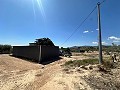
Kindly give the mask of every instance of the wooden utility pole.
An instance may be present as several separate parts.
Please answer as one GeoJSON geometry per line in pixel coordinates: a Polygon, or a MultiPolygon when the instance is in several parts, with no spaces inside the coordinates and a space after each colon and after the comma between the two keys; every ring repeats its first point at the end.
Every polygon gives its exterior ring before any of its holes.
{"type": "Polygon", "coordinates": [[[98,42],[99,46],[99,64],[102,64],[103,63],[102,52],[102,42],[101,31],[101,27],[100,14],[100,2],[97,3],[98,13],[98,26],[99,38],[99,44],[98,42]]]}

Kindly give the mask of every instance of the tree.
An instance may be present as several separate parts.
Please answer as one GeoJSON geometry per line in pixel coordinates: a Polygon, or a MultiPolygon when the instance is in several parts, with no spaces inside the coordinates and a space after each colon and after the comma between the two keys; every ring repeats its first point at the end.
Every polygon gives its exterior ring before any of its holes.
{"type": "Polygon", "coordinates": [[[39,38],[41,39],[36,39],[35,44],[36,45],[43,45],[50,46],[54,46],[54,43],[48,38],[39,38]]]}
{"type": "Polygon", "coordinates": [[[11,53],[12,47],[11,45],[0,45],[0,53],[2,54],[6,54],[11,53]]]}

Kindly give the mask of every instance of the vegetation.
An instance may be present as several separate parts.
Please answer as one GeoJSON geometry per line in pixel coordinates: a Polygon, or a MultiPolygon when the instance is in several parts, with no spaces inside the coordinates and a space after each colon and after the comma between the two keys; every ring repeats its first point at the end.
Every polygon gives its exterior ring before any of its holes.
{"type": "Polygon", "coordinates": [[[71,52],[69,48],[65,48],[61,47],[60,51],[60,55],[63,56],[67,56],[65,57],[70,56],[68,57],[72,56],[71,52]]]}
{"type": "Polygon", "coordinates": [[[80,52],[84,53],[85,51],[89,52],[90,51],[98,51],[98,47],[96,46],[79,46],[81,47],[74,46],[76,47],[72,47],[69,49],[73,52],[80,52]]]}
{"type": "MultiPolygon", "coordinates": [[[[98,59],[85,59],[83,60],[75,60],[71,61],[73,60],[69,61],[68,61],[64,64],[65,66],[78,67],[82,65],[85,65],[86,66],[90,64],[92,65],[97,64],[99,64],[98,59]]],[[[104,60],[103,64],[103,68],[106,69],[111,69],[116,68],[116,66],[117,64],[112,62],[112,60],[104,60]]]]}
{"type": "Polygon", "coordinates": [[[0,54],[7,54],[11,53],[12,49],[12,46],[10,45],[0,45],[0,54]]]}
{"type": "Polygon", "coordinates": [[[65,48],[61,47],[61,50],[65,51],[70,52],[70,48],[65,48]]]}
{"type": "Polygon", "coordinates": [[[120,45],[115,45],[117,44],[112,43],[112,46],[103,46],[103,51],[108,52],[120,52],[120,45]]]}
{"type": "MultiPolygon", "coordinates": [[[[71,52],[84,52],[87,51],[85,52],[94,51],[98,51],[98,46],[78,46],[80,47],[75,46],[74,47],[70,47],[71,52]]],[[[120,45],[115,45],[113,42],[111,46],[105,46],[103,45],[102,47],[103,51],[108,52],[120,52],[120,45]]]]}
{"type": "Polygon", "coordinates": [[[91,65],[96,64],[98,64],[98,59],[86,59],[82,60],[77,60],[69,61],[65,63],[65,66],[73,66],[78,67],[82,65],[86,65],[93,64],[91,65]]]}
{"type": "Polygon", "coordinates": [[[117,67],[117,63],[113,63],[112,60],[104,60],[103,63],[104,68],[108,69],[112,69],[117,67]]]}
{"type": "Polygon", "coordinates": [[[43,45],[50,46],[54,46],[54,43],[48,38],[39,38],[41,39],[36,39],[35,43],[30,43],[30,45],[43,45]]]}

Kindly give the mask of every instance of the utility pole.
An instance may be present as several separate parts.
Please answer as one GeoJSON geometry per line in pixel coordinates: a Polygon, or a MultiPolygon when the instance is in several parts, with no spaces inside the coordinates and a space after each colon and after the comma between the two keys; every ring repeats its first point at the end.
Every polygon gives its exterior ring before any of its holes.
{"type": "Polygon", "coordinates": [[[99,64],[102,64],[103,63],[102,52],[102,42],[101,31],[101,27],[100,14],[100,2],[97,3],[98,13],[98,28],[99,40],[99,44],[98,42],[99,46],[99,64]]]}

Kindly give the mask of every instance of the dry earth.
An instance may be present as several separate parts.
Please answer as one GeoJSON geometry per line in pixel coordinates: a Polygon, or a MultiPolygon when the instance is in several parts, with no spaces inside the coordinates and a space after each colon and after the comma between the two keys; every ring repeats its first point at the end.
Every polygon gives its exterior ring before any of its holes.
{"type": "MultiPolygon", "coordinates": [[[[74,68],[67,70],[62,66],[66,61],[80,59],[80,60],[88,58],[91,58],[85,55],[77,56],[73,56],[72,58],[62,57],[63,58],[59,60],[51,63],[49,64],[44,65],[31,62],[17,58],[8,55],[2,54],[4,55],[0,55],[0,90],[92,90],[97,89],[104,90],[108,87],[101,88],[91,84],[91,82],[94,84],[99,81],[98,77],[101,78],[99,77],[106,76],[104,74],[97,71],[97,69],[91,70],[85,70],[78,67],[79,68],[74,68]],[[94,78],[90,76],[95,76],[94,78]],[[97,77],[97,81],[96,79],[95,77],[97,77]],[[93,81],[91,80],[92,78],[93,80],[93,81]]],[[[115,75],[114,74],[118,76],[113,77],[119,81],[120,79],[120,69],[116,69],[118,70],[112,74],[115,75]],[[117,74],[115,73],[117,72],[117,74]]],[[[106,81],[110,78],[106,79],[105,77],[105,81],[106,81]]],[[[113,89],[116,90],[117,90],[117,88],[113,89]]],[[[104,82],[99,82],[102,83],[104,82]]],[[[109,90],[108,88],[107,90],[109,90]]]]}

